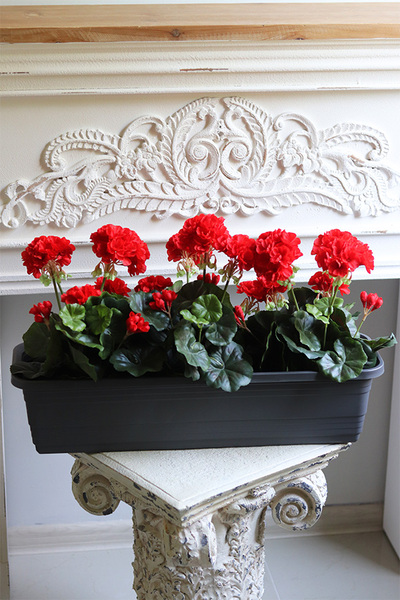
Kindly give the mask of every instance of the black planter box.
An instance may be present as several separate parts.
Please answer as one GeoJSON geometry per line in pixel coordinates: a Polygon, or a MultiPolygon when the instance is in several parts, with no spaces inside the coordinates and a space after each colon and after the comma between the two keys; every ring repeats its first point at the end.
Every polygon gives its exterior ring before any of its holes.
{"type": "MultiPolygon", "coordinates": [[[[175,376],[167,377],[153,376],[106,379],[96,383],[90,380],[26,380],[12,375],[12,384],[23,390],[33,441],[39,453],[58,453],[172,449],[355,442],[362,431],[372,380],[383,373],[384,365],[380,356],[378,366],[364,371],[354,380],[340,384],[333,382],[314,372],[285,372],[255,373],[251,383],[237,392],[229,393],[212,389],[202,383],[175,376]]],[[[22,359],[23,344],[14,349],[14,361],[22,359]]]]}

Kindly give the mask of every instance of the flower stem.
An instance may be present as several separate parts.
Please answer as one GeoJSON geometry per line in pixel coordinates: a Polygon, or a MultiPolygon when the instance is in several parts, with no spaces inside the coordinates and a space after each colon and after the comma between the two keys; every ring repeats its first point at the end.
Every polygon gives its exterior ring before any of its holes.
{"type": "Polygon", "coordinates": [[[292,295],[297,311],[301,310],[299,308],[299,307],[296,296],[294,292],[293,286],[290,291],[291,291],[292,295]]]}
{"type": "Polygon", "coordinates": [[[53,285],[55,293],[57,303],[59,311],[60,310],[62,309],[59,294],[59,290],[58,292],[57,285],[55,279],[56,278],[52,278],[53,285]]]}

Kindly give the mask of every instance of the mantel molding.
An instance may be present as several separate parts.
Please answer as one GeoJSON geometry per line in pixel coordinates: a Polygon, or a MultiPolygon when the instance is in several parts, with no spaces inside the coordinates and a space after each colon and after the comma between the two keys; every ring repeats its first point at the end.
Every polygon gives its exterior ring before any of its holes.
{"type": "Polygon", "coordinates": [[[336,40],[304,41],[300,44],[292,41],[238,41],[182,42],[176,45],[165,42],[141,42],[53,44],[6,44],[2,46],[0,56],[0,96],[15,96],[133,94],[160,94],[185,92],[198,94],[252,92],[290,92],[303,91],[330,92],[335,91],[400,90],[400,40],[336,40]]]}
{"type": "Polygon", "coordinates": [[[104,42],[134,40],[139,41],[168,41],[174,44],[190,40],[260,40],[355,39],[400,38],[400,18],[397,3],[310,3],[276,3],[258,4],[209,4],[206,11],[202,5],[166,4],[162,5],[152,4],[148,5],[36,6],[2,7],[1,14],[0,41],[8,43],[29,43],[104,42]]]}

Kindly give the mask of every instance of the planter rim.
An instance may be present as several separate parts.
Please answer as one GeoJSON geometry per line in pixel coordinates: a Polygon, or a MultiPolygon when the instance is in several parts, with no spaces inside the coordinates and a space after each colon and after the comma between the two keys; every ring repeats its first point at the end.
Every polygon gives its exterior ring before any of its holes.
{"type": "MultiPolygon", "coordinates": [[[[339,385],[343,385],[343,383],[334,382],[320,373],[313,371],[282,371],[278,372],[253,372],[252,383],[278,383],[283,381],[292,383],[317,381],[339,385]]],[[[94,385],[120,381],[122,378],[106,378],[95,382],[89,378],[76,380],[68,378],[62,379],[49,379],[43,378],[33,379],[25,379],[17,375],[11,374],[11,381],[14,386],[21,389],[25,387],[39,383],[51,382],[69,382],[78,381],[85,384],[94,385]]],[[[201,382],[194,382],[187,378],[178,375],[164,376],[156,374],[153,377],[151,374],[138,377],[124,378],[127,381],[131,380],[144,382],[149,379],[158,380],[161,382],[179,380],[188,385],[201,385],[201,382]]],[[[380,376],[384,373],[384,362],[379,353],[377,354],[378,363],[373,367],[368,369],[364,369],[358,377],[344,383],[350,383],[354,381],[367,380],[376,378],[380,376]]],[[[21,361],[24,349],[24,344],[20,342],[13,350],[12,362],[21,361]]]]}

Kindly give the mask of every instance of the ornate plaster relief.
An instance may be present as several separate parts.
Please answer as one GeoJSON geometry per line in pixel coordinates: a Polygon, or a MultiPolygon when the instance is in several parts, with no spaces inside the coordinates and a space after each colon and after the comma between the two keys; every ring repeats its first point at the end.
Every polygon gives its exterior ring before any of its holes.
{"type": "Polygon", "coordinates": [[[365,217],[398,210],[400,206],[400,175],[382,162],[390,149],[384,134],[366,125],[342,122],[320,131],[306,116],[288,112],[273,117],[254,103],[239,97],[196,99],[165,119],[154,116],[141,116],[132,121],[121,135],[105,133],[99,130],[81,129],[64,133],[49,143],[45,151],[45,162],[48,170],[31,181],[20,179],[7,187],[8,201],[0,212],[1,224],[8,228],[18,228],[28,222],[40,226],[51,223],[68,228],[125,209],[152,213],[158,220],[173,215],[189,217],[202,212],[250,215],[257,213],[276,214],[288,207],[308,203],[329,207],[341,213],[365,217]]]}

